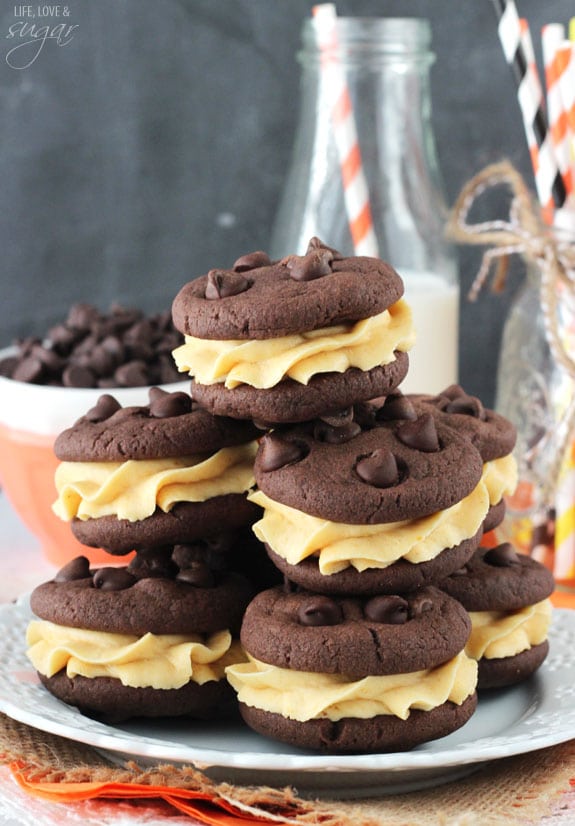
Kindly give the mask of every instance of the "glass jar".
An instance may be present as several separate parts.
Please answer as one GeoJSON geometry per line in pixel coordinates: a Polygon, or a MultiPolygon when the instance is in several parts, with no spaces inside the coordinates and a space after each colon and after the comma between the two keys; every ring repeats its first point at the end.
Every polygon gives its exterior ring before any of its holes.
{"type": "MultiPolygon", "coordinates": [[[[428,20],[409,18],[338,18],[336,24],[336,49],[329,55],[337,60],[349,92],[377,243],[377,254],[395,268],[405,281],[406,297],[412,308],[418,341],[410,354],[410,370],[401,388],[408,392],[437,392],[457,380],[459,291],[454,251],[445,238],[446,209],[431,122],[430,69],[435,57],[430,50],[431,32],[428,20]]],[[[322,53],[318,45],[317,22],[308,18],[302,29],[302,48],[297,57],[301,66],[301,95],[299,119],[291,164],[272,233],[271,250],[273,257],[305,252],[309,239],[314,236],[347,255],[355,254],[344,198],[341,167],[331,119],[332,88],[322,68],[322,53]]]]}
{"type": "MultiPolygon", "coordinates": [[[[570,587],[575,585],[575,432],[573,428],[572,414],[575,386],[573,379],[550,347],[544,310],[545,300],[541,290],[541,269],[530,259],[525,266],[526,277],[512,304],[504,326],[498,368],[495,409],[514,423],[517,429],[517,441],[514,453],[518,466],[518,485],[515,493],[506,499],[506,516],[496,532],[499,541],[510,541],[520,550],[531,555],[552,570],[558,583],[570,587]]],[[[553,321],[561,344],[567,353],[574,352],[575,306],[573,293],[561,283],[554,286],[558,295],[558,309],[553,321]]]]}

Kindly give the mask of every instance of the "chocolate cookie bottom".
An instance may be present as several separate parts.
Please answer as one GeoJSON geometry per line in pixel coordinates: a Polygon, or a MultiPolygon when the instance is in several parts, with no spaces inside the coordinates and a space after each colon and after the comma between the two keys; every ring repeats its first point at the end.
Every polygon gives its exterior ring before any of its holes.
{"type": "Polygon", "coordinates": [[[547,640],[542,643],[510,657],[488,659],[484,657],[478,661],[478,690],[484,690],[500,688],[514,685],[528,678],[538,669],[548,655],[549,645],[547,640]]]}
{"type": "Polygon", "coordinates": [[[108,516],[84,520],[74,518],[71,523],[71,530],[78,541],[87,546],[102,548],[112,555],[124,555],[137,548],[181,544],[229,530],[252,524],[261,514],[261,509],[247,500],[245,494],[228,494],[210,498],[204,502],[178,503],[168,513],[157,508],[152,515],[142,520],[134,521],[108,516]]]}
{"type": "Polygon", "coordinates": [[[465,540],[458,545],[440,552],[435,558],[426,562],[414,563],[401,559],[384,568],[369,568],[360,572],[351,566],[337,573],[325,575],[320,572],[317,557],[308,557],[293,566],[266,545],[266,550],[274,565],[291,581],[311,591],[324,594],[351,594],[364,595],[393,594],[412,591],[441,580],[460,568],[472,557],[482,535],[480,530],[475,537],[465,540]]]}
{"type": "Polygon", "coordinates": [[[477,696],[474,692],[460,706],[449,701],[429,711],[412,710],[406,721],[392,715],[379,715],[369,719],[345,718],[336,722],[325,719],[314,719],[302,722],[240,703],[239,707],[241,715],[248,726],[262,735],[296,746],[326,753],[353,753],[406,751],[422,743],[443,737],[464,725],[476,709],[477,696]]]}
{"type": "Polygon", "coordinates": [[[291,379],[285,379],[273,388],[259,389],[244,384],[233,388],[227,388],[221,383],[202,385],[192,380],[192,397],[212,414],[239,419],[251,419],[269,424],[292,423],[307,421],[329,412],[347,408],[356,403],[388,394],[398,386],[407,374],[409,362],[407,353],[396,351],[394,362],[365,371],[351,367],[343,373],[328,373],[315,375],[305,386],[291,379]]]}
{"type": "Polygon", "coordinates": [[[106,677],[88,678],[82,676],[68,677],[62,670],[51,677],[39,674],[40,681],[50,693],[68,705],[76,706],[83,714],[110,723],[115,723],[138,717],[164,717],[187,716],[199,719],[208,719],[234,708],[235,702],[233,691],[225,679],[210,681],[200,685],[191,681],[177,689],[157,689],[150,687],[134,687],[123,685],[119,679],[106,677]]]}
{"type": "Polygon", "coordinates": [[[482,529],[484,533],[490,531],[499,526],[505,517],[506,509],[506,505],[505,500],[503,500],[493,505],[491,505],[485,518],[482,529]]]}

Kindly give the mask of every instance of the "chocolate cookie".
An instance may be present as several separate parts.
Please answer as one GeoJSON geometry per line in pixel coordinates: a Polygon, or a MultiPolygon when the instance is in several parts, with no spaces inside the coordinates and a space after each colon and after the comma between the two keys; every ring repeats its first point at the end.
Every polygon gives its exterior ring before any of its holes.
{"type": "Polygon", "coordinates": [[[218,534],[224,520],[226,529],[241,528],[254,522],[261,514],[261,508],[248,501],[245,494],[232,494],[212,497],[203,502],[184,502],[175,504],[167,513],[157,506],[151,516],[137,520],[121,519],[112,515],[86,519],[73,518],[70,524],[71,530],[78,541],[89,547],[104,548],[109,554],[121,556],[141,547],[170,545],[210,538],[218,534]]]}
{"type": "Polygon", "coordinates": [[[239,257],[231,270],[214,270],[185,284],[173,300],[172,315],[175,327],[185,335],[212,340],[277,338],[374,316],[397,302],[403,296],[404,288],[402,280],[392,267],[379,259],[364,257],[345,258],[313,238],[305,256],[287,256],[279,262],[272,262],[267,254],[259,251],[239,257]]]}
{"type": "Polygon", "coordinates": [[[258,514],[258,509],[246,500],[246,494],[253,484],[253,461],[258,431],[252,423],[212,416],[183,393],[168,393],[158,388],[151,388],[149,405],[123,408],[110,394],[100,397],[97,405],[57,438],[54,451],[61,461],[55,476],[58,499],[54,506],[57,516],[68,521],[76,538],[85,545],[103,548],[113,554],[123,554],[142,546],[173,544],[192,540],[251,523],[258,514]]]}
{"type": "Polygon", "coordinates": [[[512,453],[516,440],[516,429],[510,421],[494,411],[484,407],[479,398],[467,394],[460,385],[452,385],[436,396],[419,394],[403,395],[400,391],[396,391],[385,398],[375,399],[361,406],[358,415],[365,422],[373,422],[395,416],[394,411],[401,409],[403,416],[414,419],[426,413],[431,413],[435,418],[468,438],[480,454],[483,461],[488,466],[485,473],[491,478],[490,493],[490,508],[484,524],[484,532],[492,530],[500,524],[505,514],[505,495],[513,492],[517,482],[516,463],[512,453]]]}
{"type": "Polygon", "coordinates": [[[430,411],[460,432],[466,434],[480,453],[484,462],[490,461],[510,454],[515,447],[517,433],[513,423],[493,410],[484,407],[479,398],[469,395],[460,385],[454,384],[435,396],[417,395],[408,395],[407,399],[412,403],[417,411],[430,411]]]}
{"type": "Polygon", "coordinates": [[[494,688],[513,684],[527,678],[541,665],[548,652],[547,635],[551,614],[550,596],[554,589],[553,576],[547,568],[526,555],[516,553],[508,542],[491,549],[480,547],[463,567],[438,584],[440,588],[457,600],[468,610],[472,623],[472,631],[467,648],[468,654],[479,661],[479,689],[494,688]]]}
{"type": "Polygon", "coordinates": [[[274,552],[270,546],[266,544],[266,550],[273,564],[288,579],[309,590],[330,595],[347,594],[368,595],[400,593],[413,591],[427,585],[432,585],[446,576],[446,572],[456,570],[467,561],[480,541],[483,534],[481,529],[472,538],[463,541],[454,547],[443,550],[435,557],[428,561],[415,564],[401,559],[383,568],[374,567],[358,570],[351,565],[342,570],[327,575],[322,573],[316,556],[308,557],[295,564],[291,564],[279,554],[274,552]]]}
{"type": "Polygon", "coordinates": [[[128,459],[141,460],[208,454],[225,447],[243,444],[257,437],[258,430],[250,422],[238,422],[228,418],[214,416],[194,402],[189,395],[182,392],[167,392],[159,388],[151,388],[149,405],[123,408],[112,395],[105,394],[101,396],[96,406],[90,410],[71,427],[59,434],[55,441],[54,450],[58,460],[74,462],[122,462],[128,459]]]}
{"type": "Polygon", "coordinates": [[[241,640],[250,661],[228,667],[227,677],[238,694],[240,710],[247,724],[264,735],[296,745],[328,752],[360,752],[402,750],[442,736],[463,725],[475,710],[476,663],[462,652],[470,632],[470,620],[460,604],[430,586],[410,595],[379,595],[366,600],[357,597],[331,598],[304,591],[288,591],[280,587],[259,593],[247,607],[242,625],[241,640]]]}
{"type": "Polygon", "coordinates": [[[419,518],[452,506],[474,490],[481,478],[483,466],[480,455],[467,439],[427,414],[411,419],[395,418],[370,426],[358,421],[350,409],[338,415],[292,427],[277,429],[264,435],[260,441],[254,468],[257,485],[267,496],[284,505],[324,519],[350,524],[379,524],[419,518]]]}
{"type": "Polygon", "coordinates": [[[213,270],[183,286],[173,302],[173,323],[185,336],[185,343],[173,352],[178,369],[193,377],[192,396],[213,413],[273,423],[303,421],[325,412],[393,390],[406,375],[408,364],[406,353],[414,341],[410,310],[402,299],[403,281],[389,265],[378,259],[362,257],[345,258],[313,238],[305,256],[289,256],[273,263],[264,252],[251,253],[238,259],[231,270],[213,270]]]}
{"type": "Polygon", "coordinates": [[[305,588],[327,594],[372,594],[414,590],[460,567],[472,554],[482,537],[482,526],[489,507],[489,493],[483,479],[482,459],[469,440],[426,413],[414,419],[402,418],[365,422],[351,410],[297,426],[279,428],[261,438],[255,465],[258,490],[248,498],[263,508],[263,515],[252,528],[265,545],[273,562],[289,579],[305,588]]]}
{"type": "Polygon", "coordinates": [[[56,696],[87,714],[115,721],[137,716],[187,715],[203,717],[217,712],[230,697],[224,676],[225,665],[244,659],[237,637],[245,608],[254,592],[249,582],[239,574],[216,570],[203,562],[192,559],[180,550],[154,565],[150,557],[133,560],[129,566],[91,569],[86,557],[77,557],[65,566],[52,581],[43,583],[31,593],[31,607],[38,620],[33,620],[28,629],[29,656],[45,686],[56,696]]]}
{"type": "Polygon", "coordinates": [[[230,390],[220,383],[201,385],[192,379],[191,386],[192,396],[205,408],[215,415],[225,416],[240,419],[251,419],[271,425],[303,422],[329,412],[347,408],[358,400],[389,393],[403,381],[408,371],[409,359],[406,352],[394,351],[395,360],[384,366],[365,371],[350,367],[343,373],[328,373],[316,375],[303,385],[289,378],[269,389],[260,389],[244,384],[230,390]]]}

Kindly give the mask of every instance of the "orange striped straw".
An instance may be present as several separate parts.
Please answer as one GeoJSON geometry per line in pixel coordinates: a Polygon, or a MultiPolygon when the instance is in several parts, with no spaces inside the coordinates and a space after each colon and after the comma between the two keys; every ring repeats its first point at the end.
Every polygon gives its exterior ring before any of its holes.
{"type": "Polygon", "coordinates": [[[516,81],[518,101],[531,154],[537,192],[540,203],[548,218],[552,217],[553,209],[563,207],[566,197],[565,187],[558,168],[549,132],[542,91],[537,72],[535,62],[531,59],[533,51],[528,26],[520,23],[514,0],[492,0],[498,19],[498,34],[505,58],[511,69],[516,81]],[[526,48],[531,54],[526,56],[526,48]]]}
{"type": "Polygon", "coordinates": [[[574,46],[569,40],[564,40],[556,51],[557,80],[569,130],[571,151],[571,160],[573,164],[575,153],[575,61],[574,46]]]}
{"type": "Polygon", "coordinates": [[[314,6],[312,11],[316,27],[316,34],[321,56],[322,70],[326,81],[329,85],[332,100],[331,116],[341,172],[347,216],[355,254],[377,257],[379,253],[377,239],[375,233],[367,183],[364,172],[351,99],[344,72],[338,59],[337,18],[334,4],[327,3],[314,6]]]}
{"type": "Polygon", "coordinates": [[[565,40],[565,27],[557,22],[543,26],[541,34],[542,38],[542,47],[547,95],[547,111],[550,134],[556,157],[559,170],[564,182],[566,191],[569,195],[573,190],[573,175],[571,165],[570,131],[566,112],[564,108],[559,85],[559,72],[558,50],[565,40]]]}

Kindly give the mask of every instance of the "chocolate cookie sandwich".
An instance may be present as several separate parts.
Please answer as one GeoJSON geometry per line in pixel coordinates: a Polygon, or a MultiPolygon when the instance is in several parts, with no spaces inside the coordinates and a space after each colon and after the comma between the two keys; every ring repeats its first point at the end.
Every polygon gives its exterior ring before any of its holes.
{"type": "Polygon", "coordinates": [[[91,570],[86,557],[77,557],[60,570],[54,580],[41,584],[31,593],[31,608],[37,619],[31,621],[27,630],[28,655],[45,687],[63,702],[78,707],[83,713],[109,721],[118,721],[134,717],[189,716],[199,718],[209,717],[236,703],[225,677],[225,666],[245,659],[238,639],[243,611],[254,593],[246,579],[236,574],[219,572],[176,553],[169,563],[164,559],[163,571],[158,564],[151,576],[135,558],[128,567],[104,567],[91,570]]]}
{"type": "Polygon", "coordinates": [[[481,546],[463,568],[439,583],[438,587],[459,601],[469,613],[472,625],[472,632],[466,648],[467,654],[477,660],[479,667],[478,688],[484,689],[504,687],[522,681],[535,672],[546,658],[549,648],[547,636],[552,610],[549,598],[554,589],[554,580],[550,571],[527,555],[517,553],[508,542],[490,549],[481,546]]]}
{"type": "MultiPolygon", "coordinates": [[[[479,452],[484,462],[484,478],[490,492],[490,509],[485,521],[484,532],[494,529],[503,520],[505,513],[505,496],[513,493],[517,483],[517,467],[515,458],[512,454],[516,441],[516,429],[510,421],[493,410],[484,407],[479,398],[467,394],[460,385],[452,385],[436,396],[409,395],[405,398],[413,405],[415,413],[430,412],[468,437],[479,452]]],[[[393,404],[393,398],[389,398],[387,404],[393,404]]]]}
{"type": "Polygon", "coordinates": [[[273,263],[265,252],[256,252],[241,256],[230,270],[213,270],[183,286],[175,298],[172,309],[174,325],[185,337],[185,343],[172,353],[179,370],[192,376],[192,396],[214,414],[269,423],[299,422],[377,395],[387,394],[401,382],[408,370],[408,351],[414,342],[411,313],[403,298],[403,281],[389,265],[378,259],[365,257],[345,257],[313,238],[305,256],[292,255],[273,263]]]}
{"type": "Polygon", "coordinates": [[[331,753],[403,751],[448,734],[464,724],[476,708],[477,664],[463,652],[470,630],[470,620],[459,603],[431,587],[409,595],[333,598],[304,592],[289,592],[280,587],[259,593],[246,609],[240,637],[249,661],[230,666],[225,670],[229,681],[238,694],[240,712],[246,723],[260,734],[297,746],[331,753]]]}
{"type": "Polygon", "coordinates": [[[272,561],[288,579],[309,590],[326,594],[374,594],[407,592],[438,580],[464,565],[481,541],[483,521],[489,508],[489,494],[482,477],[483,465],[480,455],[469,439],[427,413],[413,419],[403,418],[397,409],[394,418],[359,422],[351,409],[348,413],[275,430],[262,437],[255,462],[256,491],[248,498],[263,508],[263,515],[252,527],[257,536],[265,545],[272,561]]]}
{"type": "Polygon", "coordinates": [[[103,395],[96,406],[56,438],[54,451],[60,462],[55,475],[58,498],[53,507],[58,517],[70,521],[73,534],[84,545],[102,548],[113,554],[124,554],[136,548],[181,543],[250,524],[259,513],[258,507],[247,501],[246,494],[254,484],[253,471],[257,430],[252,424],[213,416],[193,402],[188,394],[166,392],[158,388],[151,388],[149,405],[122,408],[112,395],[103,395]]]}

